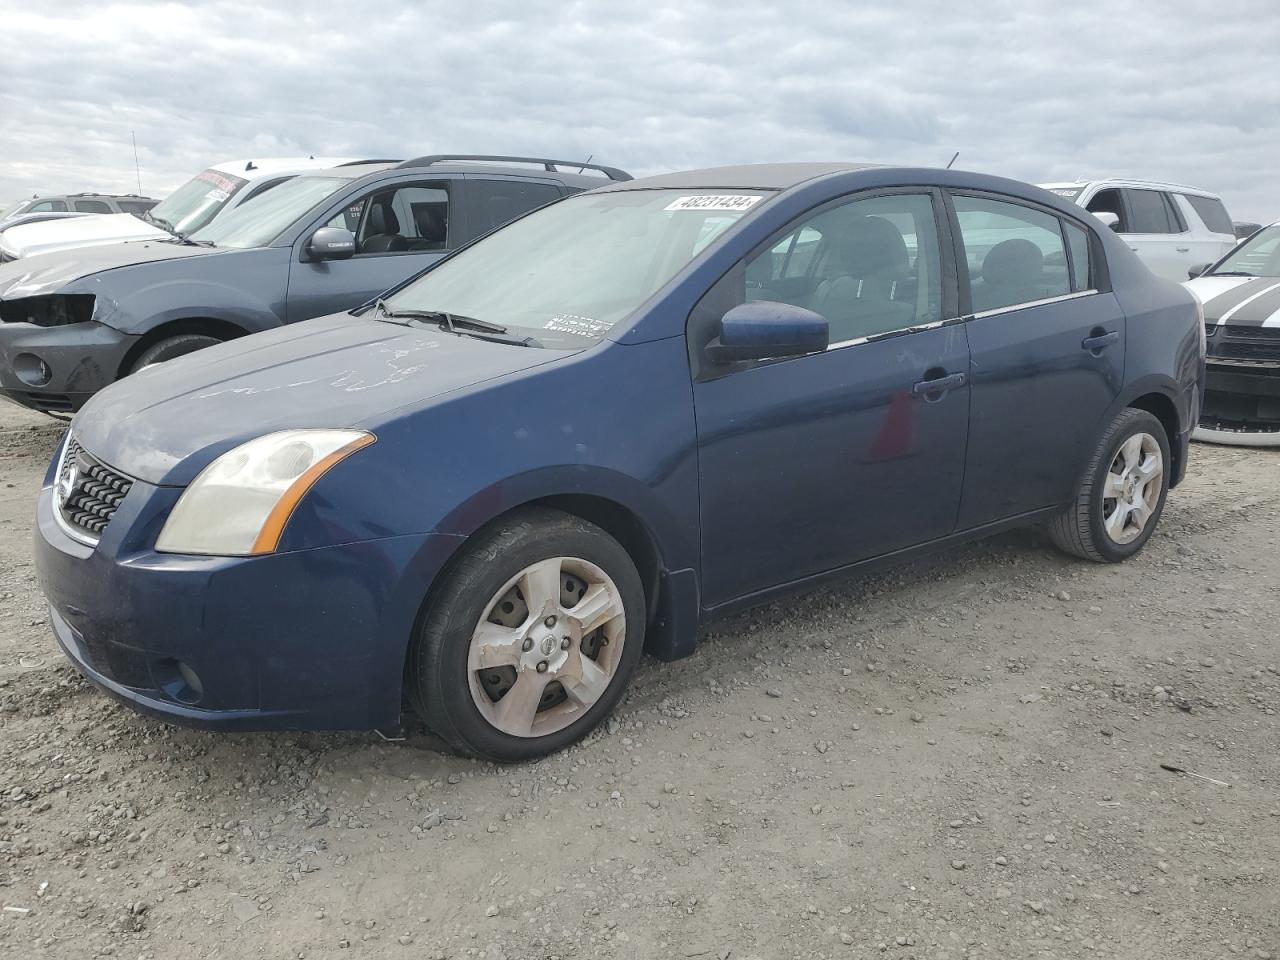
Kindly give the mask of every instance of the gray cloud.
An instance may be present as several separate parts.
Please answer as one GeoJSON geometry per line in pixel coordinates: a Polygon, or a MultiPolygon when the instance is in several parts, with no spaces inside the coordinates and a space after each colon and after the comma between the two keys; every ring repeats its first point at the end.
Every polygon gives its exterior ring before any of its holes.
{"type": "Polygon", "coordinates": [[[747,0],[734,4],[663,0],[537,4],[500,0],[419,4],[395,0],[313,0],[305,5],[231,1],[179,4],[63,2],[38,9],[23,0],[0,0],[6,45],[0,69],[0,202],[54,190],[135,188],[130,130],[137,132],[144,191],[160,196],[206,165],[228,159],[289,155],[407,156],[436,151],[526,153],[595,158],[639,173],[727,163],[791,159],[844,159],[943,165],[959,149],[959,166],[1034,181],[1117,175],[1170,179],[1217,190],[1238,219],[1280,218],[1280,124],[1273,64],[1280,33],[1274,0],[1239,0],[1220,16],[1189,0],[1042,2],[779,3],[747,0]]]}

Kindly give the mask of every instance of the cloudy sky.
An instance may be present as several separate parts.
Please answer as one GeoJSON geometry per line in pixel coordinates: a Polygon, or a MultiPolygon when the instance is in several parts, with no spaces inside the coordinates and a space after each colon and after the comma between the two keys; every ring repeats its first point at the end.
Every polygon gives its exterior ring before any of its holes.
{"type": "Polygon", "coordinates": [[[1196,0],[1021,0],[843,0],[702,2],[691,0],[527,3],[513,0],[339,0],[154,3],[0,0],[0,204],[40,191],[136,189],[130,131],[136,131],[144,192],[158,197],[210,163],[240,158],[307,155],[396,157],[431,152],[499,152],[594,158],[639,174],[700,166],[771,160],[868,160],[942,166],[958,150],[957,167],[1040,181],[1111,175],[1175,180],[1219,191],[1236,219],[1280,219],[1280,88],[1274,62],[1280,47],[1280,9],[1274,0],[1237,0],[1224,9],[1196,0]]]}

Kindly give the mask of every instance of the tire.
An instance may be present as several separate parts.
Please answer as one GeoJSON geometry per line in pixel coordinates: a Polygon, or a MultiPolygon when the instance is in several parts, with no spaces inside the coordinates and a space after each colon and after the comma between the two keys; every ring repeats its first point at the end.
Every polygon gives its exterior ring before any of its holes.
{"type": "Polygon", "coordinates": [[[596,525],[560,511],[538,508],[519,512],[469,543],[433,594],[412,640],[407,670],[409,700],[428,727],[458,753],[499,762],[525,761],[562,749],[589,733],[618,703],[642,654],[646,608],[642,583],[632,559],[616,540],[596,525]],[[577,608],[586,620],[573,617],[577,608]]]}
{"type": "Polygon", "coordinates": [[[132,374],[155,364],[170,360],[222,342],[218,337],[196,334],[183,334],[166,338],[151,345],[131,365],[128,372],[132,374]]]}
{"type": "Polygon", "coordinates": [[[1119,413],[1102,434],[1071,503],[1049,526],[1049,534],[1055,545],[1068,554],[1099,563],[1115,563],[1125,560],[1139,552],[1151,536],[1162,515],[1172,471],[1170,448],[1164,427],[1156,417],[1147,411],[1128,408],[1119,413]],[[1143,466],[1149,471],[1156,450],[1159,455],[1159,476],[1142,482],[1143,466]],[[1138,453],[1138,469],[1127,465],[1135,447],[1138,453]],[[1135,486],[1125,486],[1131,474],[1135,486]]]}

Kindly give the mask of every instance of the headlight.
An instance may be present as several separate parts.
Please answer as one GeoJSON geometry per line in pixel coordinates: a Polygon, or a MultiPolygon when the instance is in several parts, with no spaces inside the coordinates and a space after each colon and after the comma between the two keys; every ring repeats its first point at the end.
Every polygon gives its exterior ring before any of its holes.
{"type": "Polygon", "coordinates": [[[376,442],[372,434],[354,430],[308,429],[272,433],[241,445],[225,453],[203,470],[183,493],[161,531],[155,548],[160,552],[228,556],[247,556],[274,552],[292,512],[311,487],[332,467],[361,448],[376,442]]]}

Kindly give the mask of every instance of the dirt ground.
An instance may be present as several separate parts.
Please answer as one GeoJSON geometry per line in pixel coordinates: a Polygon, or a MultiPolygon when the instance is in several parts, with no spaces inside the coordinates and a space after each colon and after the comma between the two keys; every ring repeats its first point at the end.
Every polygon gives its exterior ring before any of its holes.
{"type": "Polygon", "coordinates": [[[694,658],[669,666],[646,661],[617,716],[581,746],[533,765],[500,768],[450,757],[420,732],[399,744],[370,735],[213,735],[170,728],[116,706],[65,666],[50,636],[28,549],[34,496],[61,427],[5,406],[0,426],[0,956],[19,958],[617,958],[1203,958],[1280,955],[1280,549],[1280,453],[1196,446],[1189,480],[1172,496],[1160,531],[1140,558],[1122,567],[1098,567],[1061,557],[1032,532],[1008,535],[879,577],[849,583],[713,625],[694,658]],[[1162,771],[1169,762],[1229,786],[1162,771]]]}

